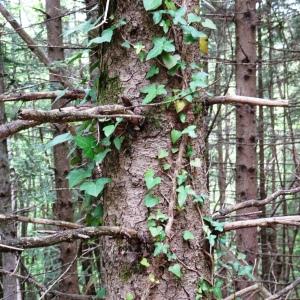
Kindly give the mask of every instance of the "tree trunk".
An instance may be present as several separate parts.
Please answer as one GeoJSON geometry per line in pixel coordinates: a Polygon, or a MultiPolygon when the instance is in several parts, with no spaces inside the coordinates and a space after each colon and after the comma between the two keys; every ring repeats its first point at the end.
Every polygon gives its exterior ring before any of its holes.
{"type": "MultiPolygon", "coordinates": [[[[8,156],[7,141],[8,140],[4,139],[0,141],[0,209],[1,213],[12,213],[12,204],[11,191],[10,176],[9,161],[8,156]]],[[[21,295],[19,286],[19,282],[16,277],[3,274],[2,277],[3,299],[14,300],[21,299],[21,295]]],[[[1,268],[9,272],[14,272],[17,267],[17,258],[16,254],[12,252],[11,252],[1,254],[2,258],[1,268]]],[[[8,223],[0,223],[0,235],[1,239],[7,239],[16,238],[17,231],[16,229],[16,225],[13,221],[8,223]]],[[[5,75],[3,63],[3,59],[1,45],[0,46],[0,94],[4,94],[5,90],[4,77],[5,75]]],[[[0,103],[0,124],[5,124],[5,107],[4,103],[0,103]]]]}
{"type": "MultiPolygon", "coordinates": [[[[69,173],[68,148],[65,142],[54,147],[55,186],[56,188],[56,202],[54,206],[54,213],[57,219],[72,222],[73,220],[73,213],[72,194],[68,187],[68,182],[65,176],[69,173]]],[[[46,0],[46,11],[48,20],[47,25],[48,47],[48,55],[51,62],[64,60],[64,55],[63,48],[56,47],[63,45],[62,33],[62,27],[61,18],[57,17],[61,14],[60,0],[46,0]],[[57,46],[52,48],[51,46],[57,46]]],[[[59,291],[71,294],[77,294],[79,292],[76,261],[74,263],[74,260],[77,254],[77,242],[71,243],[62,243],[60,246],[60,259],[62,267],[61,272],[64,272],[68,267],[68,270],[60,282],[59,291]]],[[[53,101],[52,109],[63,107],[67,102],[63,99],[57,101],[53,101]]],[[[66,131],[65,125],[55,124],[56,135],[60,135],[66,131]]],[[[52,73],[50,76],[50,80],[53,85],[59,85],[60,80],[58,75],[52,73]]],[[[62,296],[61,299],[65,299],[62,296]]]]}
{"type": "MultiPolygon", "coordinates": [[[[257,20],[256,15],[256,0],[236,0],[235,10],[236,32],[236,83],[237,95],[250,96],[256,96],[256,24],[257,20]]],[[[257,189],[256,172],[257,168],[256,155],[256,108],[248,105],[237,106],[236,113],[236,134],[237,138],[236,149],[236,201],[240,202],[251,199],[255,199],[257,195],[257,189]]],[[[256,227],[255,228],[243,229],[237,231],[237,240],[238,250],[245,254],[247,262],[251,265],[255,266],[256,257],[258,248],[256,227]]],[[[239,212],[240,214],[258,211],[256,208],[248,208],[239,212]]],[[[237,284],[239,289],[245,288],[248,282],[242,282],[237,284]]]]}
{"type": "MultiPolygon", "coordinates": [[[[202,225],[200,216],[195,203],[188,199],[186,209],[179,211],[175,210],[175,217],[171,232],[172,239],[168,239],[171,251],[179,258],[183,273],[182,279],[177,279],[167,270],[169,266],[175,264],[168,262],[163,256],[153,257],[153,244],[107,238],[101,238],[102,248],[102,263],[103,279],[108,295],[107,299],[115,300],[120,299],[130,299],[129,294],[138,299],[195,299],[197,286],[201,277],[211,282],[211,261],[208,249],[204,249],[202,225]],[[187,242],[182,239],[182,234],[185,229],[193,232],[195,239],[187,242]],[[147,268],[141,266],[140,262],[143,257],[147,258],[151,266],[147,268]],[[155,277],[154,281],[149,281],[149,275],[155,277]]],[[[106,190],[103,201],[104,207],[104,225],[121,225],[136,228],[145,238],[149,238],[147,227],[147,218],[151,213],[155,215],[156,209],[147,210],[143,200],[147,192],[144,181],[144,173],[149,169],[154,169],[156,176],[162,177],[162,182],[156,190],[155,195],[160,197],[159,210],[168,215],[168,208],[172,193],[172,177],[174,177],[174,163],[171,171],[163,172],[157,157],[159,149],[169,150],[169,158],[175,160],[179,154],[171,154],[170,130],[175,128],[180,129],[182,125],[178,121],[176,113],[170,109],[160,108],[143,108],[147,116],[147,120],[139,130],[132,128],[120,152],[114,152],[103,167],[103,175],[112,178],[112,182],[106,190]]],[[[140,89],[150,82],[144,78],[150,67],[149,63],[141,62],[137,56],[134,49],[127,49],[121,46],[123,42],[122,36],[132,44],[142,43],[148,51],[151,47],[151,41],[153,37],[162,35],[158,28],[154,27],[152,21],[152,16],[145,11],[141,2],[126,0],[118,2],[116,9],[113,13],[116,20],[127,18],[127,24],[120,29],[121,33],[116,35],[112,43],[105,50],[103,59],[106,69],[101,71],[108,71],[109,80],[114,80],[114,90],[107,88],[110,99],[125,97],[133,104],[140,104],[142,100],[140,89]]],[[[193,156],[201,159],[201,167],[191,169],[192,180],[191,185],[198,194],[207,194],[205,156],[205,130],[203,119],[204,108],[193,123],[198,127],[198,139],[189,141],[195,150],[193,156]]],[[[164,83],[169,87],[176,88],[182,88],[183,82],[177,78],[168,76],[162,67],[160,73],[156,78],[155,82],[164,83]]],[[[193,46],[183,46],[182,59],[189,62],[198,60],[199,50],[193,46]]],[[[196,9],[199,1],[184,1],[189,10],[196,9]]],[[[180,147],[185,151],[185,138],[182,138],[180,147]]],[[[184,154],[182,165],[186,165],[187,160],[184,154]]],[[[207,210],[202,207],[202,215],[206,214],[207,210]]]]}

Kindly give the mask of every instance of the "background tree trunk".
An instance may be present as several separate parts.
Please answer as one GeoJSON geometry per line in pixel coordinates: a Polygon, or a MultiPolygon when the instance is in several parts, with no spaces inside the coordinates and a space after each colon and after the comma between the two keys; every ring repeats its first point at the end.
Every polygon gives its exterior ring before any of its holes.
{"type": "MultiPolygon", "coordinates": [[[[54,208],[54,213],[57,219],[72,222],[73,220],[73,211],[72,194],[68,187],[68,182],[65,176],[69,173],[68,148],[65,142],[54,147],[54,162],[55,172],[56,202],[54,208]]],[[[46,0],[47,25],[48,47],[48,56],[51,62],[58,62],[64,60],[64,49],[56,46],[63,46],[62,27],[61,18],[57,17],[62,14],[60,0],[46,0]]],[[[68,268],[69,268],[59,285],[59,290],[66,293],[73,294],[79,293],[77,270],[77,263],[73,261],[77,254],[77,242],[71,243],[63,243],[59,246],[60,250],[61,272],[63,272],[68,268]]],[[[53,85],[61,87],[60,81],[60,76],[54,74],[50,74],[50,80],[53,85]]],[[[65,106],[66,102],[63,98],[56,101],[54,100],[52,107],[54,109],[65,106]]],[[[56,135],[60,135],[66,131],[65,125],[55,124],[56,135]]]]}
{"type": "MultiPolygon", "coordinates": [[[[256,96],[256,25],[257,21],[256,12],[256,0],[236,0],[235,11],[236,33],[236,90],[237,95],[250,96],[256,96]]],[[[237,106],[236,113],[236,201],[240,202],[251,199],[256,199],[257,193],[257,183],[256,176],[257,172],[256,145],[256,108],[248,105],[237,106]]],[[[247,262],[251,265],[255,265],[258,248],[256,228],[237,230],[237,242],[238,250],[246,255],[247,262]]],[[[256,208],[249,208],[239,211],[240,214],[258,211],[256,208]]],[[[247,282],[238,282],[238,288],[241,289],[247,286],[247,282]]]]}

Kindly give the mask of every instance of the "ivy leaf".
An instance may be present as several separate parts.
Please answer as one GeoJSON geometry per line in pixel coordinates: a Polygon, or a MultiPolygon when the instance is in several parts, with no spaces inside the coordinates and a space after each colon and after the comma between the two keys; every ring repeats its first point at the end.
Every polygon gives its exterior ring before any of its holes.
{"type": "Polygon", "coordinates": [[[163,170],[166,171],[170,169],[171,167],[171,165],[167,163],[163,165],[163,170]]]}
{"type": "Polygon", "coordinates": [[[209,19],[205,19],[202,23],[201,21],[201,25],[206,28],[213,29],[211,30],[216,30],[217,28],[213,21],[209,19]]]}
{"type": "Polygon", "coordinates": [[[151,208],[157,205],[158,203],[159,205],[160,199],[150,194],[147,194],[144,199],[144,203],[147,208],[151,208]]]}
{"type": "Polygon", "coordinates": [[[184,208],[183,207],[186,202],[188,195],[188,189],[186,189],[186,187],[182,185],[183,186],[181,186],[176,190],[178,193],[178,204],[180,208],[184,208]]]}
{"type": "Polygon", "coordinates": [[[86,169],[81,168],[77,169],[71,170],[67,176],[68,181],[69,179],[69,184],[70,188],[72,188],[81,182],[85,179],[91,176],[92,174],[92,170],[90,169],[86,169]]]}
{"type": "Polygon", "coordinates": [[[187,43],[192,43],[196,41],[201,37],[207,37],[207,35],[205,33],[198,31],[195,27],[187,25],[182,26],[182,27],[184,34],[184,41],[187,43]]]}
{"type": "Polygon", "coordinates": [[[215,245],[215,243],[217,236],[213,234],[209,234],[207,238],[208,238],[209,243],[213,248],[215,245]]]}
{"type": "Polygon", "coordinates": [[[73,136],[69,133],[65,133],[60,135],[55,136],[52,140],[45,145],[45,149],[50,149],[50,148],[62,143],[69,141],[73,139],[73,136]]]}
{"type": "Polygon", "coordinates": [[[176,10],[173,10],[169,11],[169,14],[173,17],[173,21],[174,25],[187,25],[187,23],[185,19],[184,18],[186,12],[186,8],[184,7],[182,7],[176,10]]]}
{"type": "Polygon", "coordinates": [[[154,177],[155,174],[153,170],[151,169],[149,169],[145,172],[144,177],[148,191],[149,190],[153,188],[161,183],[161,178],[159,177],[154,177]]]}
{"type": "Polygon", "coordinates": [[[165,85],[154,84],[150,84],[150,85],[143,87],[141,90],[142,93],[147,94],[143,101],[143,104],[148,104],[152,102],[157,96],[166,95],[167,93],[166,88],[165,90],[165,85]]]}
{"type": "Polygon", "coordinates": [[[175,129],[172,129],[171,134],[171,140],[174,145],[181,137],[182,135],[182,132],[175,129]]]}
{"type": "Polygon", "coordinates": [[[89,41],[88,46],[92,45],[93,44],[99,44],[107,42],[111,42],[113,34],[113,30],[112,28],[108,28],[103,31],[100,37],[97,37],[89,41]]]}
{"type": "Polygon", "coordinates": [[[192,232],[188,231],[184,231],[183,234],[183,238],[185,241],[192,240],[195,238],[192,232]]]}
{"type": "Polygon", "coordinates": [[[146,11],[149,11],[157,9],[158,7],[162,5],[162,0],[143,0],[143,4],[146,11]]]}
{"type": "Polygon", "coordinates": [[[189,13],[188,16],[188,22],[189,24],[193,23],[197,23],[201,22],[202,18],[201,20],[201,17],[193,13],[189,13]]]}
{"type": "Polygon", "coordinates": [[[77,146],[82,149],[86,157],[93,159],[94,155],[94,148],[96,147],[97,143],[95,137],[90,135],[91,136],[76,136],[74,139],[77,146]]]}
{"type": "Polygon", "coordinates": [[[162,54],[163,51],[168,52],[173,52],[175,51],[175,47],[171,40],[169,40],[165,37],[157,37],[153,39],[153,47],[149,52],[146,58],[146,60],[149,60],[155,58],[161,54],[162,54]]]}
{"type": "Polygon", "coordinates": [[[103,288],[99,288],[97,291],[97,295],[96,293],[97,298],[101,299],[105,299],[106,297],[106,289],[102,287],[103,288]]]}
{"type": "Polygon", "coordinates": [[[157,66],[153,65],[152,65],[150,69],[147,73],[146,75],[146,79],[149,79],[158,74],[159,74],[159,68],[157,66]]]}
{"type": "Polygon", "coordinates": [[[121,149],[122,144],[125,138],[122,136],[114,138],[114,139],[113,141],[114,145],[119,152],[121,149]]]}
{"type": "Polygon", "coordinates": [[[185,181],[186,183],[186,181],[188,177],[188,172],[184,170],[185,171],[183,171],[179,174],[177,176],[177,182],[178,186],[182,185],[185,181]]]}
{"type": "Polygon", "coordinates": [[[108,125],[104,127],[103,130],[105,136],[108,137],[113,134],[116,128],[116,125],[108,125]]]}
{"type": "Polygon", "coordinates": [[[84,182],[84,183],[80,185],[80,190],[85,191],[85,193],[94,197],[96,197],[103,191],[106,184],[111,182],[112,180],[109,178],[100,178],[94,182],[92,181],[84,182]]]}
{"type": "Polygon", "coordinates": [[[201,165],[201,161],[200,158],[195,158],[195,160],[191,160],[190,163],[191,166],[198,168],[200,168],[202,164],[201,165]]]}
{"type": "Polygon", "coordinates": [[[126,39],[121,45],[123,48],[130,49],[131,45],[130,44],[126,39]]]}
{"type": "Polygon", "coordinates": [[[168,151],[164,150],[165,149],[160,149],[158,154],[158,158],[161,159],[168,157],[169,154],[168,151]]]}
{"type": "Polygon", "coordinates": [[[163,227],[162,226],[159,226],[155,227],[149,227],[149,230],[152,236],[153,238],[154,236],[154,238],[159,236],[163,233],[164,233],[163,227]]]}
{"type": "Polygon", "coordinates": [[[147,259],[148,258],[143,258],[140,262],[141,265],[147,268],[151,265],[149,263],[147,259]]]}
{"type": "Polygon", "coordinates": [[[135,298],[135,296],[130,292],[126,294],[125,299],[126,300],[134,300],[135,298]]]}
{"type": "Polygon", "coordinates": [[[182,276],[181,270],[181,266],[179,264],[175,264],[171,266],[168,268],[168,272],[169,271],[174,274],[177,278],[181,278],[182,276]]]}
{"type": "Polygon", "coordinates": [[[190,83],[190,87],[192,91],[194,91],[198,88],[203,88],[207,87],[207,84],[208,74],[204,72],[197,72],[192,75],[192,78],[190,83]]]}
{"type": "Polygon", "coordinates": [[[95,156],[94,160],[96,163],[97,164],[101,164],[105,158],[107,154],[112,150],[110,149],[106,149],[102,151],[95,156]]]}
{"type": "Polygon", "coordinates": [[[180,60],[180,56],[178,55],[172,55],[168,53],[163,53],[162,58],[162,60],[166,68],[169,70],[176,66],[179,60],[180,60]]]}
{"type": "Polygon", "coordinates": [[[165,244],[161,242],[157,242],[156,244],[155,242],[155,246],[154,255],[153,253],[154,257],[155,257],[161,254],[166,254],[168,253],[169,245],[165,244]]]}

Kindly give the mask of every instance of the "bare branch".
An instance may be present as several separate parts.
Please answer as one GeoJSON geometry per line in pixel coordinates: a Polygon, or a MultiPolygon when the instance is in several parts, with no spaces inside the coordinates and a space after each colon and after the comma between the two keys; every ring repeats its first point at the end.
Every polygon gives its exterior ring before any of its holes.
{"type": "Polygon", "coordinates": [[[143,117],[135,114],[127,108],[121,105],[104,105],[102,106],[93,107],[89,106],[67,107],[59,109],[55,109],[47,111],[41,110],[28,109],[24,109],[19,112],[19,118],[26,120],[32,120],[37,121],[43,123],[50,122],[57,123],[61,123],[86,120],[89,119],[103,117],[116,117],[115,115],[126,118],[139,119],[143,119],[143,117]]]}
{"type": "Polygon", "coordinates": [[[27,249],[32,248],[46,247],[58,244],[64,242],[69,242],[73,241],[77,239],[85,239],[102,236],[109,236],[126,238],[135,239],[140,239],[136,230],[123,227],[113,226],[102,226],[98,227],[86,227],[61,231],[55,233],[47,236],[39,237],[24,237],[19,239],[3,240],[1,242],[0,248],[3,251],[8,251],[7,246],[11,247],[27,249]]]}
{"type": "Polygon", "coordinates": [[[35,218],[23,216],[11,214],[0,214],[0,223],[2,222],[15,221],[27,223],[39,224],[44,225],[52,225],[60,227],[76,229],[77,228],[81,228],[85,226],[82,226],[82,225],[70,222],[58,220],[54,220],[38,218],[35,218]]]}
{"type": "Polygon", "coordinates": [[[296,215],[298,216],[292,216],[274,217],[255,219],[238,221],[226,223],[224,225],[224,232],[245,228],[256,227],[270,227],[276,224],[288,225],[295,226],[300,226],[300,216],[296,215]]]}
{"type": "Polygon", "coordinates": [[[280,99],[276,100],[268,100],[266,99],[253,97],[243,96],[231,95],[233,96],[227,95],[225,96],[219,96],[211,98],[207,100],[208,105],[219,104],[228,104],[241,105],[245,104],[261,106],[270,106],[275,107],[277,106],[282,107],[286,107],[289,105],[289,101],[280,99]]]}
{"type": "Polygon", "coordinates": [[[3,139],[8,137],[16,133],[25,129],[26,129],[37,126],[38,125],[42,122],[23,120],[16,120],[3,124],[4,125],[0,125],[0,139],[3,139]]]}
{"type": "Polygon", "coordinates": [[[246,208],[253,207],[260,207],[264,206],[278,198],[279,196],[283,195],[294,194],[300,192],[300,187],[297,187],[292,189],[286,190],[279,190],[262,200],[250,200],[243,202],[237,204],[232,207],[224,208],[220,209],[218,213],[214,215],[214,218],[218,218],[219,215],[224,216],[236,211],[246,208]]]}
{"type": "MultiPolygon", "coordinates": [[[[0,95],[0,102],[19,101],[30,101],[37,100],[52,99],[56,99],[56,98],[61,96],[63,91],[61,90],[62,91],[57,91],[37,92],[33,92],[25,93],[27,92],[6,95],[4,94],[0,95]]],[[[64,93],[63,94],[63,98],[66,99],[80,99],[84,98],[85,94],[86,93],[82,90],[71,90],[64,93]]]]}
{"type": "Polygon", "coordinates": [[[272,296],[269,297],[265,300],[269,300],[282,299],[282,296],[286,295],[287,293],[293,289],[298,285],[300,284],[300,277],[298,277],[295,281],[290,284],[283,289],[278,292],[272,296]]]}

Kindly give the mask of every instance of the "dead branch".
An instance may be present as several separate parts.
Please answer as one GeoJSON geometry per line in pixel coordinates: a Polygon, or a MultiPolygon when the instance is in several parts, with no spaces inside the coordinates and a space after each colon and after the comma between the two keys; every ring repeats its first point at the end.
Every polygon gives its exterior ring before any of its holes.
{"type": "Polygon", "coordinates": [[[3,222],[16,221],[20,222],[37,224],[46,225],[51,225],[60,227],[76,229],[77,228],[81,228],[85,226],[82,226],[82,225],[70,222],[58,220],[54,220],[39,218],[35,218],[17,215],[11,214],[0,214],[0,223],[3,222]]]}
{"type": "Polygon", "coordinates": [[[237,299],[237,298],[247,294],[251,292],[257,292],[261,293],[264,298],[272,296],[262,285],[263,284],[256,283],[239,291],[235,292],[231,295],[223,299],[224,300],[233,300],[237,299]]]}
{"type": "Polygon", "coordinates": [[[99,227],[86,227],[61,231],[55,233],[47,236],[40,237],[24,237],[19,239],[15,239],[1,240],[0,249],[3,251],[12,251],[7,249],[7,246],[12,247],[26,249],[44,247],[55,245],[64,242],[70,242],[79,239],[89,239],[94,237],[105,236],[109,236],[126,238],[133,239],[139,239],[138,233],[136,230],[123,227],[113,226],[101,226],[99,227]]]}
{"type": "Polygon", "coordinates": [[[242,202],[237,204],[232,207],[224,208],[220,209],[218,213],[214,215],[214,218],[218,219],[218,216],[224,216],[236,211],[246,208],[253,207],[261,207],[266,205],[278,198],[279,196],[283,195],[294,194],[300,192],[300,187],[297,187],[292,189],[286,190],[279,190],[262,200],[250,200],[242,202]]]}
{"type": "Polygon", "coordinates": [[[226,223],[224,225],[224,232],[245,228],[256,227],[271,227],[274,225],[278,224],[294,226],[300,226],[300,216],[296,215],[298,216],[292,216],[274,217],[255,219],[238,221],[226,223]]]}
{"type": "Polygon", "coordinates": [[[289,101],[280,99],[276,100],[269,100],[261,98],[243,96],[231,95],[233,96],[227,95],[225,96],[219,96],[208,99],[207,102],[208,105],[219,104],[226,104],[241,105],[245,104],[261,106],[268,106],[277,107],[275,106],[282,107],[286,107],[289,105],[289,101]]]}
{"type": "Polygon", "coordinates": [[[51,122],[56,123],[63,123],[67,122],[80,121],[94,118],[105,117],[111,117],[114,115],[118,114],[118,116],[126,118],[139,119],[143,118],[142,116],[136,115],[131,111],[127,108],[121,105],[105,105],[101,106],[94,107],[88,106],[76,106],[50,110],[49,111],[29,109],[24,109],[20,111],[18,116],[20,119],[37,121],[43,123],[51,122]]]}
{"type": "Polygon", "coordinates": [[[300,284],[300,277],[298,277],[295,281],[290,284],[283,289],[278,292],[272,296],[271,296],[265,299],[268,300],[283,299],[281,298],[287,294],[287,293],[293,289],[298,285],[300,284]]]}
{"type": "MultiPolygon", "coordinates": [[[[61,90],[62,91],[58,91],[36,92],[30,92],[26,93],[26,92],[10,94],[5,95],[5,94],[0,95],[0,102],[19,101],[32,101],[37,100],[52,99],[56,99],[56,98],[61,96],[63,91],[61,90]]],[[[63,93],[63,98],[66,99],[80,99],[84,98],[85,94],[86,93],[82,90],[70,90],[63,93]]]]}
{"type": "Polygon", "coordinates": [[[16,120],[14,121],[8,122],[2,125],[0,125],[0,139],[3,139],[8,137],[18,132],[29,128],[34,127],[42,123],[36,121],[22,120],[16,120]]]}

